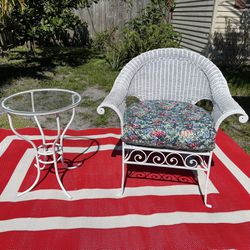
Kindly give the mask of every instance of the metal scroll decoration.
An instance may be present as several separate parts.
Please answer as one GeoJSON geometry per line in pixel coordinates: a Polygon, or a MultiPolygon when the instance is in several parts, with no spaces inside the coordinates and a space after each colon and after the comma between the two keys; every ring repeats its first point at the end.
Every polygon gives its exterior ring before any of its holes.
{"type": "Polygon", "coordinates": [[[125,162],[127,163],[138,164],[150,165],[154,166],[180,168],[178,167],[184,168],[198,170],[198,169],[207,170],[207,164],[205,156],[197,153],[191,153],[187,152],[183,153],[170,151],[164,150],[166,151],[149,151],[136,148],[137,149],[126,149],[125,154],[125,162]]]}

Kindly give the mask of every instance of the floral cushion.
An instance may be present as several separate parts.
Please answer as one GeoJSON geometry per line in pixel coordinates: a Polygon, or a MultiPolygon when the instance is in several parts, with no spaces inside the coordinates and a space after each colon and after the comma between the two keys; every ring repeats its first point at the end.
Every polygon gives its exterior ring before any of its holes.
{"type": "Polygon", "coordinates": [[[170,148],[173,149],[195,151],[212,151],[215,146],[214,138],[215,139],[216,132],[214,128],[212,119],[209,113],[200,107],[185,102],[171,101],[157,101],[142,101],[131,105],[126,111],[124,115],[124,123],[122,140],[128,144],[152,147],[170,148]]]}

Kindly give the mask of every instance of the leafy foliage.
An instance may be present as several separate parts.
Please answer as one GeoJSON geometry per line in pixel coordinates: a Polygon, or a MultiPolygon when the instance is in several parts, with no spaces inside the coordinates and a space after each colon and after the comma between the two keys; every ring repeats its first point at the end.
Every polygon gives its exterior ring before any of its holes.
{"type": "Polygon", "coordinates": [[[14,6],[18,6],[21,10],[22,11],[24,10],[25,6],[25,0],[1,0],[0,4],[0,8],[2,13],[1,12],[1,17],[5,17],[11,12],[14,7],[14,6]]]}
{"type": "Polygon", "coordinates": [[[113,69],[118,69],[120,68],[131,59],[141,53],[152,49],[166,47],[178,47],[180,40],[180,34],[174,31],[172,25],[167,22],[168,16],[168,1],[158,0],[151,0],[151,3],[143,10],[140,15],[127,23],[118,36],[117,34],[117,30],[115,29],[98,34],[94,43],[95,47],[104,51],[105,51],[107,60],[113,69]]]}
{"type": "MultiPolygon", "coordinates": [[[[25,9],[26,5],[26,1],[24,0],[1,0],[0,3],[0,8],[2,12],[2,17],[6,17],[9,13],[10,14],[14,7],[19,7],[21,10],[22,11],[25,9]]],[[[74,1],[70,0],[72,1],[67,1],[68,3],[68,7],[74,6],[72,7],[76,8],[79,4],[80,5],[83,7],[89,7],[94,3],[96,3],[100,0],[82,0],[74,1]]]]}
{"type": "MultiPolygon", "coordinates": [[[[78,17],[75,16],[72,10],[76,5],[77,1],[63,0],[59,1],[53,0],[41,0],[38,2],[34,0],[27,0],[27,6],[22,14],[18,11],[14,12],[12,16],[16,19],[16,23],[18,24],[18,29],[15,30],[16,36],[20,42],[35,41],[40,45],[69,45],[66,43],[75,43],[73,38],[70,42],[69,30],[76,32],[82,28],[82,33],[86,34],[87,30],[87,25],[81,22],[78,17]]],[[[86,36],[84,43],[88,42],[87,41],[86,36]]],[[[74,32],[72,36],[74,38],[74,32]]]]}
{"type": "Polygon", "coordinates": [[[98,3],[98,0],[38,0],[40,1],[32,0],[9,0],[11,1],[3,0],[1,2],[8,2],[12,3],[12,11],[8,12],[9,14],[4,17],[4,22],[1,23],[0,28],[0,32],[6,32],[10,38],[10,30],[12,35],[12,41],[14,37],[16,39],[10,43],[17,45],[26,43],[35,54],[35,46],[52,46],[56,45],[63,46],[86,46],[89,42],[87,24],[79,19],[74,13],[74,9],[79,6],[83,7],[87,7],[94,3],[98,3]],[[23,7],[21,12],[19,6],[23,2],[23,7]]]}
{"type": "Polygon", "coordinates": [[[225,66],[229,67],[233,69],[242,65],[246,64],[249,58],[250,54],[249,46],[250,32],[250,10],[246,10],[242,11],[240,16],[240,20],[239,24],[235,24],[231,19],[226,20],[226,26],[225,33],[215,32],[211,38],[210,43],[208,46],[208,52],[210,55],[210,57],[216,65],[225,66]]]}

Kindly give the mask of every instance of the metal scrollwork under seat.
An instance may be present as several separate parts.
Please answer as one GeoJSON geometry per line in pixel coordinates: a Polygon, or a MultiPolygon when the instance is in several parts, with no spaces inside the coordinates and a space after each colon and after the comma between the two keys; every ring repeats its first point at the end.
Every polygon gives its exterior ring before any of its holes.
{"type": "Polygon", "coordinates": [[[20,196],[25,194],[33,189],[38,183],[40,176],[40,172],[48,165],[53,165],[54,167],[57,181],[60,187],[67,197],[71,198],[70,194],[65,189],[59,175],[58,168],[58,162],[60,161],[65,168],[70,169],[76,168],[75,166],[67,167],[64,162],[63,153],[63,140],[66,133],[75,116],[75,107],[81,102],[81,96],[77,93],[73,91],[62,89],[35,89],[17,93],[5,98],[1,103],[4,110],[7,114],[10,126],[14,134],[15,134],[20,138],[30,143],[34,150],[36,163],[34,165],[37,170],[37,174],[32,186],[17,195],[20,196]],[[28,135],[21,135],[14,127],[12,119],[12,115],[16,115],[33,117],[40,132],[42,143],[41,145],[37,146],[28,135]],[[57,130],[56,136],[46,136],[39,120],[39,116],[45,116],[47,115],[55,115],[57,130]],[[73,111],[67,124],[63,130],[61,130],[60,119],[60,113],[70,110],[73,111]]]}
{"type": "Polygon", "coordinates": [[[120,196],[124,192],[125,176],[125,164],[130,164],[146,166],[168,168],[181,169],[197,171],[202,171],[206,172],[206,179],[205,186],[201,187],[202,183],[199,183],[201,190],[204,190],[204,202],[207,207],[211,207],[211,205],[207,203],[207,199],[209,179],[211,165],[212,159],[212,152],[199,152],[179,151],[168,149],[164,149],[144,147],[139,147],[122,143],[122,153],[123,157],[122,172],[121,191],[120,196]]]}
{"type": "Polygon", "coordinates": [[[248,121],[248,115],[232,97],[226,80],[217,66],[207,58],[195,52],[189,50],[176,48],[162,48],[145,52],[134,58],[123,67],[116,79],[110,92],[98,107],[97,112],[102,115],[105,113],[105,108],[111,108],[120,118],[122,146],[122,164],[121,195],[124,191],[125,173],[125,164],[144,165],[154,167],[163,167],[183,169],[194,171],[204,171],[206,175],[204,197],[204,202],[207,207],[211,207],[207,200],[209,178],[213,151],[215,147],[215,136],[221,123],[228,117],[232,115],[239,115],[239,120],[242,124],[248,121]],[[212,104],[212,111],[201,110],[196,104],[203,100],[209,100],[212,104]],[[129,105],[127,97],[132,97],[137,103],[129,105]],[[182,123],[184,131],[177,126],[182,123]],[[194,140],[189,143],[189,139],[194,140]],[[186,112],[191,109],[190,113],[186,112]]]}

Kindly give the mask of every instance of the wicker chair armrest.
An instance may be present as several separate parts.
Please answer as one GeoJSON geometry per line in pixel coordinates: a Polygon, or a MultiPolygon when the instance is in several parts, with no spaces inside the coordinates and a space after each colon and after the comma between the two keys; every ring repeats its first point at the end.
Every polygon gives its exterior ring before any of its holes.
{"type": "Polygon", "coordinates": [[[232,115],[239,115],[239,122],[244,123],[248,122],[249,117],[239,104],[233,99],[231,95],[227,94],[221,94],[219,98],[217,95],[216,101],[214,98],[213,103],[213,109],[212,114],[211,114],[214,120],[215,125],[215,129],[218,130],[219,127],[222,122],[227,118],[232,115]]]}
{"type": "Polygon", "coordinates": [[[119,89],[112,89],[111,91],[105,98],[102,102],[97,108],[97,113],[101,115],[105,114],[105,108],[111,108],[118,116],[120,120],[121,127],[122,129],[123,123],[123,116],[126,106],[126,93],[123,92],[118,90],[119,89]]]}

